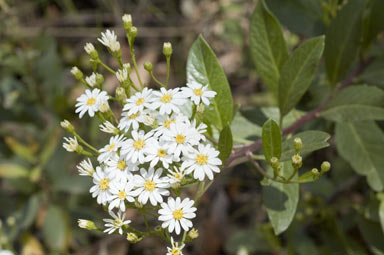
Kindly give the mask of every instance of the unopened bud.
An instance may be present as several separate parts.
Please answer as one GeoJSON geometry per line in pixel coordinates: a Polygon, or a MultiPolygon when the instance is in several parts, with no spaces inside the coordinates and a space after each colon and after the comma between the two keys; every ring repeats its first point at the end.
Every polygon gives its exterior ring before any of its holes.
{"type": "Polygon", "coordinates": [[[120,87],[119,87],[117,88],[116,89],[116,97],[118,101],[123,102],[126,98],[126,96],[124,88],[120,87]]]}
{"type": "Polygon", "coordinates": [[[104,78],[102,74],[96,73],[96,81],[97,85],[101,85],[104,81],[104,78]]]}
{"type": "Polygon", "coordinates": [[[203,113],[204,113],[205,108],[204,104],[200,103],[202,104],[197,105],[196,110],[197,112],[202,114],[203,113]]]}
{"type": "Polygon", "coordinates": [[[192,240],[198,238],[199,235],[198,230],[197,230],[193,228],[188,232],[188,237],[192,240]]]}
{"type": "Polygon", "coordinates": [[[144,69],[149,72],[153,71],[152,70],[152,63],[147,61],[147,62],[144,63],[144,69]]]}
{"type": "Polygon", "coordinates": [[[329,171],[331,167],[331,165],[328,161],[324,161],[321,165],[321,172],[324,173],[329,171]]]}
{"type": "Polygon", "coordinates": [[[72,134],[74,131],[74,127],[68,120],[64,120],[60,122],[61,127],[67,131],[68,132],[72,134]]]}
{"type": "Polygon", "coordinates": [[[131,232],[127,233],[127,238],[126,238],[129,242],[134,243],[136,243],[140,241],[141,239],[142,241],[142,237],[139,238],[135,233],[131,232]]]}
{"type": "Polygon", "coordinates": [[[298,154],[301,149],[303,144],[302,145],[302,141],[301,138],[297,137],[298,138],[295,138],[293,142],[294,144],[294,149],[296,150],[296,154],[297,152],[298,154]]]}
{"type": "Polygon", "coordinates": [[[273,169],[277,169],[279,166],[279,159],[276,157],[272,157],[270,160],[270,165],[271,165],[273,169]]]}
{"type": "Polygon", "coordinates": [[[319,172],[317,168],[313,168],[311,171],[314,176],[318,176],[319,174],[319,172]]]}
{"type": "Polygon", "coordinates": [[[134,203],[137,208],[143,208],[143,204],[139,202],[138,202],[136,199],[134,203]]]}
{"type": "Polygon", "coordinates": [[[106,103],[101,104],[99,107],[100,112],[105,113],[109,111],[110,110],[110,106],[109,106],[108,102],[104,102],[106,103]]]}
{"type": "Polygon", "coordinates": [[[125,63],[124,65],[123,63],[123,68],[128,71],[127,72],[129,75],[131,72],[131,65],[129,63],[125,63]]]}
{"type": "Polygon", "coordinates": [[[163,45],[163,53],[166,57],[170,57],[172,54],[172,46],[170,42],[165,42],[163,45]]]}
{"type": "Polygon", "coordinates": [[[98,58],[98,54],[93,44],[91,43],[86,43],[86,46],[85,44],[84,49],[87,53],[92,59],[96,59],[98,58]]]}
{"type": "Polygon", "coordinates": [[[302,165],[302,157],[300,155],[296,154],[294,156],[293,155],[291,159],[292,161],[292,166],[295,168],[300,168],[302,165]]]}
{"type": "Polygon", "coordinates": [[[137,36],[138,32],[138,29],[134,26],[132,26],[129,30],[129,36],[133,39],[137,36]]]}
{"type": "Polygon", "coordinates": [[[132,18],[130,14],[124,14],[122,17],[123,25],[126,30],[129,31],[132,26],[132,18]]]}
{"type": "Polygon", "coordinates": [[[76,79],[78,80],[82,80],[83,78],[83,74],[75,65],[71,70],[71,72],[76,79]]]}
{"type": "Polygon", "coordinates": [[[89,230],[96,230],[97,228],[94,222],[89,220],[81,219],[79,219],[78,222],[78,226],[81,228],[89,230]]]}

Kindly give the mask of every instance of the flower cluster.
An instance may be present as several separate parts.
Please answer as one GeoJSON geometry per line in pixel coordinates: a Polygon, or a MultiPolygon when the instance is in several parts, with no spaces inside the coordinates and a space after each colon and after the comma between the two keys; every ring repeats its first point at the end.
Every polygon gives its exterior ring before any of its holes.
{"type": "MultiPolygon", "coordinates": [[[[180,234],[182,230],[186,232],[192,229],[192,220],[196,215],[195,201],[187,197],[182,199],[180,190],[185,184],[201,182],[207,179],[213,180],[214,174],[220,172],[221,161],[218,152],[206,138],[207,126],[196,115],[196,108],[202,109],[210,104],[210,100],[215,97],[216,92],[210,91],[207,85],[196,83],[187,83],[186,87],[169,89],[166,85],[157,90],[143,86],[139,89],[129,79],[130,65],[122,63],[120,56],[115,54],[121,65],[121,69],[113,71],[124,92],[125,99],[121,101],[122,112],[120,118],[114,116],[109,106],[110,99],[119,97],[109,96],[102,88],[102,75],[95,72],[83,80],[81,70],[73,69],[74,76],[89,88],[77,99],[76,110],[80,118],[87,114],[91,117],[97,116],[101,119],[100,130],[110,135],[109,142],[99,149],[89,152],[77,149],[80,143],[87,147],[92,147],[70,128],[75,138],[65,138],[67,142],[63,144],[65,149],[97,157],[96,167],[88,158],[78,165],[79,175],[92,177],[94,185],[90,188],[90,192],[97,202],[109,211],[111,218],[105,220],[105,233],[112,233],[127,234],[127,240],[139,240],[142,232],[133,230],[130,225],[131,221],[125,218],[126,208],[137,208],[142,214],[154,216],[161,224],[163,235],[169,239],[169,233],[180,234]],[[192,109],[192,114],[185,111],[188,107],[192,109]]],[[[120,50],[120,45],[114,32],[107,30],[99,40],[112,54],[120,50]]],[[[85,49],[95,63],[100,62],[92,44],[87,43],[85,49]]],[[[172,241],[172,248],[168,248],[171,254],[182,254],[183,242],[179,244],[172,241]]],[[[125,15],[123,19],[128,37],[132,28],[130,16],[125,15]]],[[[69,123],[63,121],[62,126],[68,130],[69,123]]],[[[81,220],[83,228],[87,221],[81,220]]]]}

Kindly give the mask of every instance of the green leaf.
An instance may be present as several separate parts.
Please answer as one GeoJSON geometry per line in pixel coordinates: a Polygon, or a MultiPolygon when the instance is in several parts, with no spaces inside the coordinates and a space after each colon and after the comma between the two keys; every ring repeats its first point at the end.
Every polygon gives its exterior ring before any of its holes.
{"type": "Polygon", "coordinates": [[[34,154],[36,154],[35,153],[32,148],[30,148],[21,143],[12,137],[10,136],[4,138],[6,143],[13,152],[20,157],[26,160],[30,163],[36,163],[37,159],[34,154]]]}
{"type": "Polygon", "coordinates": [[[328,28],[326,34],[324,54],[325,60],[325,65],[329,81],[330,81],[333,86],[343,78],[354,61],[358,53],[360,45],[361,29],[361,14],[364,9],[364,1],[360,0],[349,0],[347,4],[338,12],[336,17],[332,21],[328,28]]]}
{"type": "Polygon", "coordinates": [[[278,92],[279,98],[279,105],[281,116],[285,116],[296,105],[307,90],[312,81],[315,71],[322,54],[324,47],[324,36],[320,36],[306,41],[297,48],[289,59],[284,64],[281,71],[279,82],[279,88],[278,92]]]}
{"type": "Polygon", "coordinates": [[[335,139],[338,152],[342,158],[349,162],[352,167],[358,174],[366,176],[368,184],[376,191],[382,191],[384,186],[384,159],[383,155],[384,147],[384,134],[374,121],[370,122],[366,121],[367,122],[341,123],[336,123],[335,139]]]}
{"type": "MultiPolygon", "coordinates": [[[[288,127],[300,118],[305,115],[305,112],[299,110],[293,109],[285,116],[283,126],[282,128],[288,127]]],[[[280,116],[280,111],[278,107],[263,107],[262,106],[261,111],[268,119],[270,118],[276,121],[277,122],[279,122],[280,116]]]]}
{"type": "Polygon", "coordinates": [[[289,160],[296,153],[293,144],[294,139],[298,137],[301,138],[303,145],[300,151],[301,155],[306,155],[312,152],[329,146],[328,139],[329,141],[330,135],[325,132],[319,131],[309,130],[311,131],[306,131],[299,133],[295,135],[283,142],[282,149],[282,154],[280,160],[282,161],[289,160]]]}
{"type": "Polygon", "coordinates": [[[366,9],[366,13],[363,18],[363,48],[365,49],[375,40],[377,36],[384,28],[384,15],[382,15],[382,11],[384,8],[384,1],[380,0],[372,0],[368,2],[368,6],[366,9]]]}
{"type": "Polygon", "coordinates": [[[378,212],[381,227],[383,234],[384,232],[384,200],[381,200],[379,205],[378,212]]]}
{"type": "Polygon", "coordinates": [[[42,231],[44,239],[46,243],[52,250],[57,251],[64,251],[67,247],[69,235],[69,229],[67,225],[67,220],[66,216],[63,211],[59,208],[55,206],[48,207],[48,209],[44,219],[43,227],[42,231]]]}
{"type": "Polygon", "coordinates": [[[313,182],[318,179],[321,175],[319,174],[315,174],[311,171],[308,171],[306,172],[300,176],[299,175],[298,182],[303,183],[313,182]]]}
{"type": "Polygon", "coordinates": [[[257,137],[261,137],[262,132],[262,128],[258,125],[253,123],[248,120],[240,113],[239,113],[237,114],[236,114],[231,125],[231,128],[234,142],[246,143],[250,143],[254,141],[249,139],[257,137]]]}
{"type": "Polygon", "coordinates": [[[376,85],[381,88],[384,88],[384,58],[380,57],[373,59],[372,63],[367,66],[359,77],[360,80],[365,83],[369,84],[376,85]]]}
{"type": "Polygon", "coordinates": [[[384,254],[384,244],[382,240],[384,239],[384,236],[379,225],[376,222],[366,219],[362,216],[360,216],[358,220],[358,226],[364,240],[369,248],[373,253],[373,254],[380,255],[384,254]]]}
{"type": "Polygon", "coordinates": [[[270,119],[263,125],[262,132],[262,145],[265,157],[267,162],[270,162],[270,159],[273,157],[280,159],[281,153],[282,142],[280,129],[278,125],[274,120],[270,119]]]}
{"type": "Polygon", "coordinates": [[[358,86],[354,86],[344,89],[333,98],[329,103],[327,107],[321,114],[321,116],[329,120],[341,122],[351,121],[372,120],[384,120],[384,91],[376,87],[363,85],[358,86]]]}
{"type": "Polygon", "coordinates": [[[250,40],[251,56],[259,74],[270,91],[277,97],[278,93],[278,83],[280,75],[280,71],[284,62],[288,59],[289,54],[283,34],[281,26],[275,16],[271,13],[266,5],[264,0],[258,1],[258,3],[252,15],[250,29],[250,40]]]}
{"type": "Polygon", "coordinates": [[[11,163],[3,163],[1,164],[0,165],[0,177],[5,178],[18,178],[27,177],[29,174],[29,170],[24,167],[20,165],[11,163]]]}
{"type": "Polygon", "coordinates": [[[229,125],[232,120],[233,104],[231,90],[225,74],[216,57],[213,51],[201,35],[193,44],[189,53],[187,64],[187,82],[196,82],[203,85],[208,85],[209,89],[214,91],[217,93],[214,99],[204,113],[206,120],[216,126],[221,131],[225,125],[229,125]]]}
{"type": "Polygon", "coordinates": [[[220,152],[220,154],[219,156],[223,164],[225,163],[232,151],[233,141],[232,136],[231,129],[229,126],[225,126],[221,132],[220,132],[218,148],[220,152]]]}
{"type": "MultiPolygon", "coordinates": [[[[292,184],[286,184],[278,182],[271,181],[269,186],[263,186],[263,192],[262,190],[263,199],[263,203],[267,211],[268,217],[271,223],[273,228],[276,235],[278,235],[287,230],[293,219],[295,214],[299,198],[299,184],[296,183],[292,184]]],[[[287,161],[283,162],[282,169],[280,173],[283,176],[287,178],[291,175],[294,170],[292,167],[291,162],[287,161]]],[[[273,171],[270,166],[268,169],[270,175],[273,171]]],[[[296,181],[297,176],[292,179],[296,181]]]]}

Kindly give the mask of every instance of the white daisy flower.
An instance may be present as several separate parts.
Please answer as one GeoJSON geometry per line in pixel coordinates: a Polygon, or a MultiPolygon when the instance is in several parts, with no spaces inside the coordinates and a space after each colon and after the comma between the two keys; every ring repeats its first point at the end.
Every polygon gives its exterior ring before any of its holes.
{"type": "Polygon", "coordinates": [[[123,116],[120,120],[118,126],[119,129],[127,133],[131,126],[133,130],[137,130],[139,127],[139,123],[141,123],[141,113],[139,112],[132,114],[129,115],[127,112],[123,112],[122,115],[123,116]]]}
{"type": "Polygon", "coordinates": [[[77,170],[78,168],[79,175],[84,176],[93,176],[93,174],[95,171],[93,166],[89,158],[87,159],[89,160],[84,160],[79,163],[79,165],[77,165],[77,170]]]}
{"type": "Polygon", "coordinates": [[[183,168],[178,168],[174,167],[174,170],[168,169],[168,173],[167,176],[169,179],[170,184],[171,182],[171,187],[174,184],[180,183],[184,176],[184,172],[183,168]]]}
{"type": "Polygon", "coordinates": [[[197,126],[196,120],[194,120],[190,123],[191,129],[191,131],[195,133],[194,134],[193,136],[197,138],[196,139],[204,141],[206,141],[206,136],[205,138],[204,133],[206,133],[207,129],[207,125],[203,123],[201,123],[197,126]]]}
{"type": "Polygon", "coordinates": [[[101,149],[99,150],[100,154],[97,159],[100,163],[106,162],[106,161],[110,159],[112,155],[118,151],[118,149],[122,147],[124,140],[125,142],[125,137],[122,135],[117,135],[112,137],[111,136],[109,143],[101,149]]]}
{"type": "Polygon", "coordinates": [[[84,49],[86,52],[86,53],[90,55],[91,53],[95,51],[95,48],[93,44],[91,43],[86,43],[84,47],[84,49]]]}
{"type": "Polygon", "coordinates": [[[109,98],[107,95],[108,94],[104,94],[99,96],[99,106],[98,110],[103,113],[108,112],[110,109],[108,102],[109,98]]]}
{"type": "Polygon", "coordinates": [[[96,73],[93,72],[90,76],[85,77],[85,80],[90,87],[93,87],[97,85],[96,76],[97,78],[96,73]]]}
{"type": "Polygon", "coordinates": [[[109,212],[112,217],[112,219],[102,219],[104,220],[106,229],[103,231],[106,233],[111,234],[117,230],[121,236],[123,233],[123,229],[121,228],[125,225],[127,225],[132,221],[128,220],[125,220],[125,218],[126,214],[124,212],[123,214],[119,211],[117,214],[117,215],[112,211],[109,212]]]}
{"type": "Polygon", "coordinates": [[[183,255],[182,250],[185,246],[185,244],[181,244],[177,242],[174,242],[173,237],[171,237],[171,243],[172,247],[167,247],[167,251],[168,251],[166,255],[183,255]]]}
{"type": "Polygon", "coordinates": [[[79,113],[79,117],[82,118],[85,113],[88,112],[89,116],[93,117],[95,113],[99,110],[100,105],[105,102],[105,99],[109,100],[108,99],[107,92],[103,91],[99,91],[101,90],[96,88],[92,90],[92,91],[88,89],[78,98],[77,99],[78,103],[75,105],[76,109],[75,113],[79,113]]]}
{"type": "Polygon", "coordinates": [[[106,161],[106,166],[105,171],[108,175],[109,178],[115,178],[119,180],[126,180],[128,174],[129,175],[132,171],[136,171],[139,169],[138,168],[137,164],[133,164],[132,162],[126,160],[126,157],[123,155],[119,155],[115,153],[110,157],[108,161],[106,161]]]}
{"type": "Polygon", "coordinates": [[[175,199],[169,196],[167,203],[162,203],[161,206],[162,208],[158,210],[159,216],[159,221],[163,221],[162,228],[168,228],[169,233],[173,233],[174,229],[176,234],[180,234],[181,227],[184,231],[188,231],[193,225],[190,219],[196,217],[195,211],[197,210],[194,206],[194,201],[186,197],[182,202],[179,196],[175,199]]]}
{"type": "Polygon", "coordinates": [[[99,125],[100,129],[102,132],[109,133],[117,135],[119,133],[119,129],[114,126],[111,122],[107,121],[99,125]]]}
{"type": "Polygon", "coordinates": [[[184,161],[181,166],[186,169],[185,172],[187,174],[194,172],[194,178],[203,181],[206,174],[209,180],[213,180],[213,172],[219,173],[221,168],[217,167],[223,163],[218,157],[219,153],[220,152],[212,148],[210,144],[204,145],[199,143],[198,150],[194,149],[190,154],[186,154],[184,161]]]}
{"type": "Polygon", "coordinates": [[[194,130],[188,125],[182,122],[171,123],[169,130],[165,130],[163,136],[160,138],[165,142],[167,147],[170,154],[174,154],[175,157],[180,157],[180,153],[187,154],[194,149],[192,146],[199,144],[199,137],[194,137],[194,130]]]}
{"type": "Polygon", "coordinates": [[[153,140],[151,144],[148,148],[146,152],[147,156],[145,161],[150,162],[150,167],[154,167],[160,160],[164,168],[168,169],[170,164],[174,162],[178,162],[179,158],[175,157],[173,154],[169,154],[167,151],[167,147],[163,144],[159,144],[159,142],[155,140],[153,140]]]}
{"type": "Polygon", "coordinates": [[[187,83],[187,87],[183,87],[182,90],[185,96],[190,97],[194,104],[197,105],[201,102],[206,105],[210,105],[210,98],[214,98],[217,92],[208,90],[208,85],[204,86],[198,83],[194,82],[189,82],[191,83],[187,83]]]}
{"type": "Polygon", "coordinates": [[[123,111],[128,111],[128,115],[130,115],[134,114],[138,112],[141,112],[146,108],[150,109],[151,105],[152,95],[152,90],[145,87],[141,92],[137,92],[132,96],[126,100],[127,103],[123,106],[123,111]]]}
{"type": "Polygon", "coordinates": [[[128,139],[124,144],[121,149],[121,154],[126,156],[126,159],[131,161],[131,162],[135,164],[138,160],[141,164],[146,162],[145,158],[147,149],[151,146],[152,135],[154,134],[150,133],[145,134],[142,130],[138,132],[134,129],[131,134],[132,134],[132,139],[128,139]]]}
{"type": "Polygon", "coordinates": [[[0,255],[14,255],[14,253],[12,251],[8,250],[0,250],[0,255]]]}
{"type": "Polygon", "coordinates": [[[97,197],[97,203],[99,204],[106,205],[108,201],[110,201],[112,195],[110,191],[110,188],[112,180],[111,179],[107,177],[106,173],[103,171],[101,167],[96,167],[96,171],[93,175],[93,182],[95,185],[91,187],[90,192],[91,194],[92,192],[92,197],[97,197]]]}
{"type": "Polygon", "coordinates": [[[76,137],[70,138],[64,137],[64,140],[67,141],[63,143],[63,147],[69,152],[75,152],[77,149],[79,145],[76,137]]]}
{"type": "Polygon", "coordinates": [[[133,190],[134,186],[134,182],[133,177],[131,174],[127,174],[127,178],[123,181],[113,182],[110,189],[112,195],[111,196],[111,200],[109,205],[108,208],[109,211],[113,210],[114,208],[118,208],[119,210],[124,212],[126,209],[125,203],[126,199],[129,202],[134,202],[135,200],[133,197],[134,193],[133,190]]]}
{"type": "Polygon", "coordinates": [[[98,41],[102,43],[105,46],[109,48],[112,52],[116,52],[120,50],[120,45],[118,41],[117,42],[117,37],[114,32],[107,29],[105,33],[101,32],[102,37],[97,39],[99,40],[98,41]]]}
{"type": "Polygon", "coordinates": [[[140,175],[135,175],[135,185],[137,188],[135,191],[135,195],[138,196],[138,201],[143,204],[147,204],[148,198],[153,206],[163,202],[162,196],[167,196],[171,193],[166,189],[169,188],[168,177],[161,177],[162,172],[162,168],[157,169],[155,173],[154,168],[150,168],[148,172],[143,168],[140,169],[140,175]]]}
{"type": "Polygon", "coordinates": [[[178,122],[178,123],[182,122],[186,123],[189,121],[187,117],[184,115],[180,113],[179,114],[165,115],[160,115],[160,113],[157,117],[158,125],[159,125],[156,129],[152,130],[154,131],[154,136],[158,137],[163,135],[165,131],[170,129],[171,124],[174,123],[178,122]]]}
{"type": "Polygon", "coordinates": [[[159,108],[159,113],[162,114],[170,114],[172,111],[177,113],[181,112],[178,106],[183,104],[186,102],[185,98],[181,92],[180,94],[179,88],[172,89],[168,90],[162,87],[159,91],[154,91],[153,93],[154,97],[153,101],[152,106],[151,106],[153,110],[159,108]]]}

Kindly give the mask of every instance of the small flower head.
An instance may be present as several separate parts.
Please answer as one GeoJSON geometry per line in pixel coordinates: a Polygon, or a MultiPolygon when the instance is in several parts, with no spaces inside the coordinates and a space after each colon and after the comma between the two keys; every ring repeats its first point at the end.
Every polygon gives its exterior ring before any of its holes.
{"type": "Polygon", "coordinates": [[[74,66],[73,68],[72,66],[71,72],[74,77],[78,80],[82,80],[83,78],[83,74],[78,67],[74,66]]]}
{"type": "Polygon", "coordinates": [[[103,231],[109,234],[111,234],[117,230],[121,236],[123,233],[123,226],[127,225],[132,221],[128,220],[125,220],[125,218],[126,214],[119,211],[116,216],[116,214],[113,212],[111,211],[109,212],[112,217],[112,219],[102,219],[104,220],[106,229],[103,231]]]}
{"type": "Polygon", "coordinates": [[[99,204],[106,205],[109,200],[110,202],[112,195],[110,190],[111,188],[111,182],[114,181],[109,178],[101,167],[96,167],[96,171],[93,175],[93,180],[94,186],[91,187],[90,192],[92,193],[92,197],[97,197],[97,203],[99,204]]]}
{"type": "Polygon", "coordinates": [[[73,133],[75,128],[74,127],[68,120],[64,120],[60,122],[61,127],[65,129],[68,132],[72,134],[73,133]]]}
{"type": "Polygon", "coordinates": [[[86,43],[86,46],[85,44],[84,49],[88,55],[90,55],[92,59],[96,59],[98,58],[98,54],[93,44],[91,43],[86,43]]]}
{"type": "Polygon", "coordinates": [[[122,17],[123,25],[125,29],[129,31],[132,26],[132,18],[130,14],[124,14],[122,17]]]}
{"type": "Polygon", "coordinates": [[[193,240],[194,239],[198,238],[199,235],[198,230],[197,230],[194,228],[192,228],[188,233],[188,237],[193,240]]]}
{"type": "Polygon", "coordinates": [[[125,69],[119,69],[116,73],[116,77],[120,83],[123,83],[127,81],[128,79],[128,74],[127,69],[123,68],[125,69]]]}
{"type": "Polygon", "coordinates": [[[66,142],[67,143],[63,143],[63,147],[69,152],[73,152],[77,151],[77,150],[79,146],[78,142],[76,137],[70,138],[64,137],[64,139],[66,142]]]}
{"type": "Polygon", "coordinates": [[[79,219],[78,222],[78,226],[81,228],[89,230],[93,230],[97,229],[97,228],[94,222],[89,220],[81,219],[79,219]]]}
{"type": "Polygon", "coordinates": [[[79,165],[77,165],[77,170],[78,168],[79,175],[84,176],[93,176],[95,170],[89,158],[87,159],[89,160],[84,160],[79,163],[79,165]]]}
{"type": "Polygon", "coordinates": [[[103,131],[103,132],[117,135],[119,133],[119,129],[114,126],[111,122],[107,121],[105,122],[104,123],[99,125],[101,131],[103,131]]]}
{"type": "Polygon", "coordinates": [[[300,168],[302,165],[302,157],[300,155],[296,154],[294,155],[293,155],[291,159],[292,161],[292,166],[295,168],[300,168]]]}
{"type": "Polygon", "coordinates": [[[322,161],[321,168],[321,172],[324,173],[329,171],[331,167],[331,165],[328,161],[324,161],[323,163],[322,161]]]}
{"type": "Polygon", "coordinates": [[[108,47],[111,51],[115,53],[119,51],[120,51],[120,44],[117,40],[117,37],[114,31],[106,30],[106,32],[103,32],[101,33],[102,37],[97,39],[99,40],[98,41],[102,43],[104,46],[108,47]]]}
{"type": "Polygon", "coordinates": [[[75,113],[79,113],[79,117],[82,118],[85,113],[88,112],[89,116],[93,117],[98,110],[99,112],[99,107],[106,102],[107,102],[108,98],[107,93],[104,91],[100,91],[100,90],[96,88],[92,90],[92,91],[88,89],[78,98],[77,99],[76,109],[75,113]]]}
{"type": "Polygon", "coordinates": [[[171,114],[171,112],[179,113],[180,111],[179,106],[185,103],[185,98],[183,94],[179,90],[179,88],[167,90],[166,89],[162,87],[159,91],[154,91],[153,94],[155,96],[153,100],[152,106],[151,106],[153,110],[159,108],[159,113],[162,114],[171,114]]]}
{"type": "Polygon", "coordinates": [[[142,240],[142,237],[139,238],[135,233],[131,232],[127,233],[127,240],[132,243],[136,243],[142,240]]]}
{"type": "Polygon", "coordinates": [[[96,73],[93,72],[90,76],[85,77],[85,80],[90,87],[95,87],[97,84],[96,77],[96,73]]]}
{"type": "Polygon", "coordinates": [[[297,152],[298,154],[301,149],[303,145],[302,142],[301,138],[297,137],[296,137],[293,142],[295,150],[296,150],[296,154],[297,152]]]}
{"type": "Polygon", "coordinates": [[[172,54],[172,46],[170,42],[164,42],[163,47],[163,53],[166,57],[170,57],[172,54]]]}
{"type": "Polygon", "coordinates": [[[185,244],[180,245],[178,242],[174,242],[173,237],[171,237],[171,243],[172,247],[167,247],[167,251],[168,251],[166,255],[183,255],[182,250],[184,248],[185,244]]]}
{"type": "Polygon", "coordinates": [[[208,105],[210,104],[210,99],[215,97],[216,93],[217,92],[208,90],[208,86],[203,86],[203,85],[196,82],[189,82],[191,83],[187,83],[187,87],[182,88],[183,92],[184,92],[185,96],[191,98],[191,99],[195,105],[199,105],[201,103],[208,105]]]}

